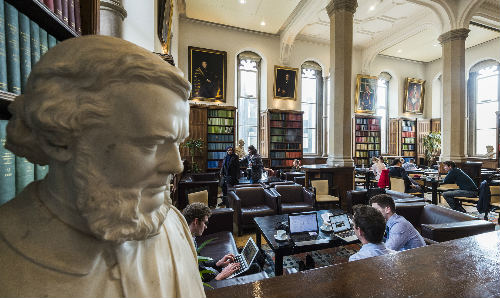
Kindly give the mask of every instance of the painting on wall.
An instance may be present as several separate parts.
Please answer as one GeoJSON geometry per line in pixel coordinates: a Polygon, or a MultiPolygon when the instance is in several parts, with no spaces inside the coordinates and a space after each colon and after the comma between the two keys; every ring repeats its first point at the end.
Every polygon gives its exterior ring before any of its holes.
{"type": "Polygon", "coordinates": [[[157,26],[158,30],[158,36],[160,41],[162,45],[162,50],[163,54],[170,54],[171,50],[172,30],[173,1],[174,0],[159,0],[157,4],[158,6],[158,22],[157,26]]]}
{"type": "Polygon", "coordinates": [[[424,95],[425,91],[424,88],[425,80],[423,80],[412,78],[406,78],[405,83],[404,93],[403,108],[403,112],[411,114],[423,114],[424,100],[424,95]]]}
{"type": "Polygon", "coordinates": [[[376,95],[377,87],[377,82],[378,78],[373,76],[369,76],[358,74],[357,76],[356,85],[355,108],[355,113],[365,113],[374,114],[376,109],[377,93],[376,95]]]}
{"type": "Polygon", "coordinates": [[[296,93],[298,68],[292,68],[281,66],[275,66],[274,89],[274,98],[289,99],[296,100],[297,96],[296,93]]]}
{"type": "Polygon", "coordinates": [[[226,84],[227,53],[223,51],[188,46],[189,80],[192,84],[192,88],[191,99],[207,101],[226,102],[226,95],[225,97],[226,84]]]}

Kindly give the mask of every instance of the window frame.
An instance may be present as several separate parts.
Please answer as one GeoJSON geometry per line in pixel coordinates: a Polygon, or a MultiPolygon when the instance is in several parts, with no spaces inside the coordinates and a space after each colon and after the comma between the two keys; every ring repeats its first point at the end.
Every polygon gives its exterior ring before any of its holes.
{"type": "MultiPolygon", "coordinates": [[[[322,153],[322,149],[321,147],[322,143],[321,136],[321,132],[325,129],[322,127],[323,119],[323,100],[325,100],[323,94],[323,83],[322,70],[320,65],[313,61],[305,61],[301,66],[300,70],[301,86],[301,110],[305,112],[302,106],[304,104],[303,99],[304,86],[303,81],[303,70],[308,69],[313,70],[315,74],[316,88],[315,103],[304,103],[307,104],[313,104],[317,107],[315,108],[316,126],[314,127],[305,127],[303,122],[303,145],[304,143],[304,129],[314,129],[315,143],[315,148],[314,152],[305,152],[303,147],[303,156],[320,156],[322,153]]],[[[303,115],[303,119],[305,118],[303,115]]]]}

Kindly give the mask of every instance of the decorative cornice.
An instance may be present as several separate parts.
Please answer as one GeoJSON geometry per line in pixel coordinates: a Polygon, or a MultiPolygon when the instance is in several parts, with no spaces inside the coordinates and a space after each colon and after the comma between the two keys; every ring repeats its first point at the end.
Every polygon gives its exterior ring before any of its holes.
{"type": "Polygon", "coordinates": [[[222,24],[207,21],[186,17],[182,17],[182,15],[179,19],[186,22],[191,23],[206,25],[232,30],[254,34],[270,37],[281,37],[277,34],[275,34],[243,28],[239,27],[222,24]]]}
{"type": "Polygon", "coordinates": [[[329,4],[326,6],[326,10],[329,16],[331,17],[335,12],[340,11],[345,11],[350,12],[354,14],[358,5],[357,0],[331,0],[329,4]]]}
{"type": "Polygon", "coordinates": [[[123,6],[122,1],[123,0],[100,0],[100,9],[114,11],[112,12],[116,12],[121,16],[122,20],[127,17],[127,13],[123,6]]]}
{"type": "Polygon", "coordinates": [[[442,34],[438,37],[439,42],[442,44],[455,40],[465,40],[468,36],[468,32],[469,34],[470,30],[465,28],[461,28],[459,29],[454,29],[442,34]]]}

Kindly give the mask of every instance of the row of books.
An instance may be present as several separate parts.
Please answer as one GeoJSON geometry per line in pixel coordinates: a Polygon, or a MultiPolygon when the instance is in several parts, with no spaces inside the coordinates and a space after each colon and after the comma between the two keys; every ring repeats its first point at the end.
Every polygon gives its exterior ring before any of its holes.
{"type": "Polygon", "coordinates": [[[208,134],[207,138],[208,142],[234,142],[234,135],[230,134],[208,134]]]}
{"type": "Polygon", "coordinates": [[[271,127],[278,127],[295,128],[302,128],[302,123],[300,122],[289,122],[275,121],[271,121],[270,124],[271,127]]]}
{"type": "Polygon", "coordinates": [[[271,150],[298,150],[302,149],[302,145],[300,142],[299,144],[295,143],[271,143],[271,150]]]}
{"type": "Polygon", "coordinates": [[[227,147],[232,146],[233,146],[233,143],[207,143],[207,149],[210,150],[221,150],[225,151],[227,147]]]}
{"type": "Polygon", "coordinates": [[[292,130],[281,128],[271,128],[270,134],[273,135],[279,135],[298,136],[302,136],[302,132],[301,130],[291,129],[292,130]]]}
{"type": "Polygon", "coordinates": [[[210,126],[209,124],[208,129],[208,133],[213,133],[220,134],[224,133],[228,134],[232,134],[234,130],[234,127],[232,126],[210,126]]]}
{"type": "Polygon", "coordinates": [[[380,150],[374,150],[372,151],[356,151],[355,153],[355,157],[365,157],[370,158],[376,156],[380,156],[380,150]]]}
{"type": "Polygon", "coordinates": [[[356,144],[356,150],[380,150],[380,144],[356,144]]]}
{"type": "Polygon", "coordinates": [[[81,30],[80,2],[81,0],[37,0],[42,2],[59,18],[79,34],[81,35],[82,31],[81,30]]]}
{"type": "Polygon", "coordinates": [[[402,137],[415,137],[415,132],[408,132],[410,131],[404,132],[404,131],[401,133],[402,137]]]}
{"type": "Polygon", "coordinates": [[[224,159],[225,155],[226,157],[226,152],[224,151],[222,152],[208,152],[208,159],[224,159]]]}
{"type": "Polygon", "coordinates": [[[234,118],[234,111],[230,110],[222,110],[212,109],[208,109],[208,117],[221,117],[230,118],[234,118]]]}
{"type": "Polygon", "coordinates": [[[402,132],[413,132],[415,131],[415,127],[414,125],[412,126],[404,126],[403,124],[402,128],[402,132]]]}
{"type": "Polygon", "coordinates": [[[355,131],[355,136],[380,136],[380,131],[355,131]]]}
{"type": "Polygon", "coordinates": [[[379,131],[380,129],[380,125],[361,125],[357,124],[355,129],[357,130],[372,131],[379,131]]]}
{"type": "Polygon", "coordinates": [[[271,160],[271,166],[274,167],[292,167],[293,165],[293,160],[291,159],[287,160],[271,160]]]}
{"type": "Polygon", "coordinates": [[[283,121],[287,120],[294,121],[301,121],[302,119],[302,114],[281,113],[270,113],[270,120],[279,120],[283,121]]]}
{"type": "Polygon", "coordinates": [[[0,90],[19,94],[24,92],[27,79],[32,67],[48,49],[56,45],[57,41],[54,37],[49,34],[36,23],[32,21],[25,15],[4,0],[0,0],[0,90]]]}
{"type": "Polygon", "coordinates": [[[415,138],[413,137],[403,137],[402,139],[402,143],[406,143],[409,144],[407,143],[414,144],[415,142],[415,138]]]}
{"type": "Polygon", "coordinates": [[[403,155],[402,153],[402,156],[414,157],[415,155],[414,151],[402,151],[403,155]]]}
{"type": "Polygon", "coordinates": [[[220,161],[207,161],[207,167],[210,169],[214,169],[221,168],[222,166],[222,160],[218,160],[220,161]]]}
{"type": "Polygon", "coordinates": [[[355,142],[358,143],[380,143],[380,137],[355,137],[355,142]]]}
{"type": "Polygon", "coordinates": [[[7,120],[0,120],[0,140],[1,144],[0,149],[0,206],[13,198],[26,186],[30,183],[35,180],[43,179],[48,171],[48,166],[34,165],[24,158],[16,156],[11,152],[5,149],[7,120]]]}
{"type": "Polygon", "coordinates": [[[402,146],[402,150],[415,150],[415,145],[411,145],[403,144],[402,146]]]}
{"type": "Polygon", "coordinates": [[[226,118],[208,118],[208,125],[220,125],[233,126],[234,124],[234,119],[226,118]]]}
{"type": "Polygon", "coordinates": [[[361,118],[356,118],[355,124],[367,124],[380,125],[380,123],[379,119],[375,119],[361,118]]]}
{"type": "Polygon", "coordinates": [[[302,153],[300,152],[271,152],[270,155],[271,158],[278,158],[276,159],[283,158],[292,158],[290,159],[300,158],[302,157],[302,153]]]}
{"type": "Polygon", "coordinates": [[[292,136],[286,135],[288,136],[271,136],[271,142],[302,142],[302,136],[298,135],[292,136]]]}

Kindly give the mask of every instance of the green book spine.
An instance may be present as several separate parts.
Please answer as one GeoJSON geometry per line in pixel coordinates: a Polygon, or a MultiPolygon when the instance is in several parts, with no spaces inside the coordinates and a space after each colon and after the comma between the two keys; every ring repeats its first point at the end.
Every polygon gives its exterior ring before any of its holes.
{"type": "Polygon", "coordinates": [[[41,180],[45,177],[49,170],[49,166],[48,165],[42,166],[37,164],[36,166],[35,164],[35,180],[41,180]]]}
{"type": "Polygon", "coordinates": [[[26,85],[27,80],[30,72],[31,72],[31,57],[30,34],[30,22],[29,18],[25,15],[19,12],[19,40],[20,54],[21,88],[21,92],[24,93],[26,85]]]}
{"type": "Polygon", "coordinates": [[[46,31],[44,29],[40,28],[39,27],[39,31],[40,53],[40,57],[42,57],[48,50],[48,35],[46,31]]]}
{"type": "Polygon", "coordinates": [[[34,164],[30,163],[26,158],[15,156],[15,167],[16,167],[15,171],[16,175],[15,184],[16,190],[16,194],[20,193],[26,186],[34,180],[34,164]]]}
{"type": "Polygon", "coordinates": [[[40,43],[39,36],[40,36],[38,23],[37,25],[34,21],[30,21],[30,32],[31,44],[30,42],[31,50],[31,63],[33,67],[37,61],[38,62],[40,58],[40,43]]]}
{"type": "Polygon", "coordinates": [[[5,19],[4,0],[0,0],[0,91],[8,91],[7,78],[7,69],[6,52],[6,48],[5,25],[5,19]]]}
{"type": "Polygon", "coordinates": [[[0,143],[1,141],[0,153],[0,205],[4,204],[15,196],[15,155],[6,149],[5,150],[6,134],[6,128],[8,121],[6,120],[0,120],[0,143]]]}
{"type": "Polygon", "coordinates": [[[9,4],[5,2],[5,15],[6,37],[7,71],[8,91],[16,94],[20,94],[21,90],[20,58],[19,49],[19,27],[18,12],[16,8],[9,4]]]}
{"type": "Polygon", "coordinates": [[[49,49],[53,47],[57,44],[57,41],[55,37],[49,34],[48,37],[48,47],[49,49]]]}

